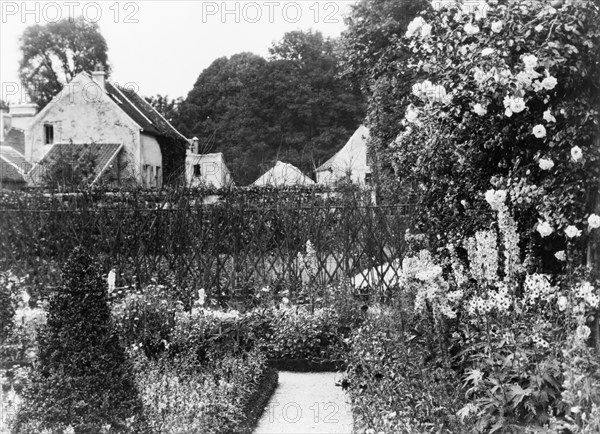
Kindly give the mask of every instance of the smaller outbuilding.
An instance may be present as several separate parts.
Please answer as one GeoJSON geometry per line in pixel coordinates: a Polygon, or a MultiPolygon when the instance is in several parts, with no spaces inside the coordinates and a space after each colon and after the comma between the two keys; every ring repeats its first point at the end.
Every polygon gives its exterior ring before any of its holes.
{"type": "Polygon", "coordinates": [[[314,185],[316,183],[305,175],[296,167],[288,163],[284,163],[280,161],[277,161],[274,167],[273,167],[260,177],[251,185],[256,186],[271,186],[275,187],[300,186],[314,185]]]}

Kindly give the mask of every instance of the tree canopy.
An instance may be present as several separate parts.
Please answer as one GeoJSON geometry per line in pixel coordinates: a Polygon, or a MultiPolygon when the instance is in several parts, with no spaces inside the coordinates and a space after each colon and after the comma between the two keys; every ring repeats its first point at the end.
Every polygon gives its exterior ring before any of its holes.
{"type": "Polygon", "coordinates": [[[88,22],[81,17],[76,19],[65,19],[43,25],[34,25],[26,28],[20,39],[20,48],[22,55],[19,67],[19,76],[32,101],[41,109],[61,90],[65,83],[69,82],[80,72],[94,70],[96,66],[101,65],[107,74],[111,73],[107,54],[108,49],[106,41],[100,32],[97,23],[88,22]]]}
{"type": "Polygon", "coordinates": [[[251,53],[243,53],[217,59],[201,73],[195,85],[181,105],[176,125],[187,137],[197,136],[201,142],[203,152],[223,152],[236,182],[243,185],[253,182],[277,160],[291,163],[310,175],[315,168],[336,152],[359,125],[364,115],[364,105],[360,91],[347,80],[339,77],[339,51],[337,41],[324,37],[318,32],[295,31],[286,34],[281,41],[271,47],[269,60],[251,53]]]}

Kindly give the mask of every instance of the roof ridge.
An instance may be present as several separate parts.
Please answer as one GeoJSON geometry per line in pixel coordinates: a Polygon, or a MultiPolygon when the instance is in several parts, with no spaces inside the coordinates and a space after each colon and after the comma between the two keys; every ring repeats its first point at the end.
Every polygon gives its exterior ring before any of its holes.
{"type": "Polygon", "coordinates": [[[132,105],[135,110],[139,113],[153,126],[154,126],[154,124],[136,105],[130,98],[128,98],[120,87],[109,81],[109,82],[124,98],[126,100],[132,105]]]}

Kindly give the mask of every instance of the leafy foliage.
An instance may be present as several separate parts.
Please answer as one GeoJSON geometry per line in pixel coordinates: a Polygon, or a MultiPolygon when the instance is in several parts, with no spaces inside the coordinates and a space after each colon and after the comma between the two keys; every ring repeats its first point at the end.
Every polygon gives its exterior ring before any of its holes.
{"type": "Polygon", "coordinates": [[[39,335],[39,362],[33,375],[31,387],[25,391],[25,403],[19,413],[16,425],[16,432],[28,432],[27,426],[38,424],[45,428],[52,429],[62,424],[72,426],[76,433],[97,433],[103,425],[110,424],[116,432],[145,432],[141,404],[139,400],[130,365],[113,329],[107,299],[107,291],[97,264],[80,247],[74,251],[63,269],[64,286],[51,297],[48,306],[47,324],[39,335]]]}
{"type": "Polygon", "coordinates": [[[92,71],[100,64],[108,74],[110,70],[108,62],[106,41],[101,34],[97,23],[87,21],[82,17],[74,18],[68,18],[42,25],[37,24],[26,28],[20,40],[20,47],[22,55],[19,67],[19,76],[32,101],[37,104],[40,110],[51,101],[54,96],[60,92],[64,84],[69,82],[79,73],[83,71],[92,71]]]}
{"type": "Polygon", "coordinates": [[[270,49],[272,57],[268,60],[250,53],[240,53],[227,58],[219,58],[200,74],[194,87],[180,106],[180,113],[175,125],[188,137],[198,136],[204,152],[223,152],[235,180],[243,185],[253,182],[279,159],[294,164],[307,174],[332,155],[347,139],[359,124],[363,116],[363,103],[360,93],[345,80],[338,78],[338,52],[335,41],[325,38],[318,32],[305,32],[298,31],[288,33],[270,49]]]}

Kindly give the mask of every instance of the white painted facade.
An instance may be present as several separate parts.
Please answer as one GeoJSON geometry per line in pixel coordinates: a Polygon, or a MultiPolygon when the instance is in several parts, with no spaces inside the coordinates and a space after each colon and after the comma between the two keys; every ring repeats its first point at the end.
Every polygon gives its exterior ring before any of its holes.
{"type": "MultiPolygon", "coordinates": [[[[54,143],[71,143],[78,144],[101,143],[114,143],[124,145],[119,155],[119,166],[125,168],[122,178],[132,177],[146,187],[160,187],[162,183],[162,155],[158,142],[154,136],[144,133],[141,127],[119,107],[104,90],[104,77],[95,72],[93,77],[86,73],[80,73],[41,111],[35,117],[26,133],[25,157],[34,164],[40,161],[54,143]]],[[[120,93],[117,98],[127,98],[120,93]]]]}
{"type": "Polygon", "coordinates": [[[186,156],[186,180],[189,187],[200,187],[204,186],[218,188],[226,188],[233,185],[233,179],[225,163],[223,153],[198,154],[188,150],[186,156]]]}
{"type": "Polygon", "coordinates": [[[332,185],[341,180],[345,179],[349,179],[352,183],[360,185],[366,185],[368,176],[371,172],[371,169],[367,162],[367,142],[369,138],[369,131],[367,127],[361,125],[355,132],[341,150],[339,151],[325,163],[316,169],[316,178],[318,184],[327,185],[332,185]]]}

